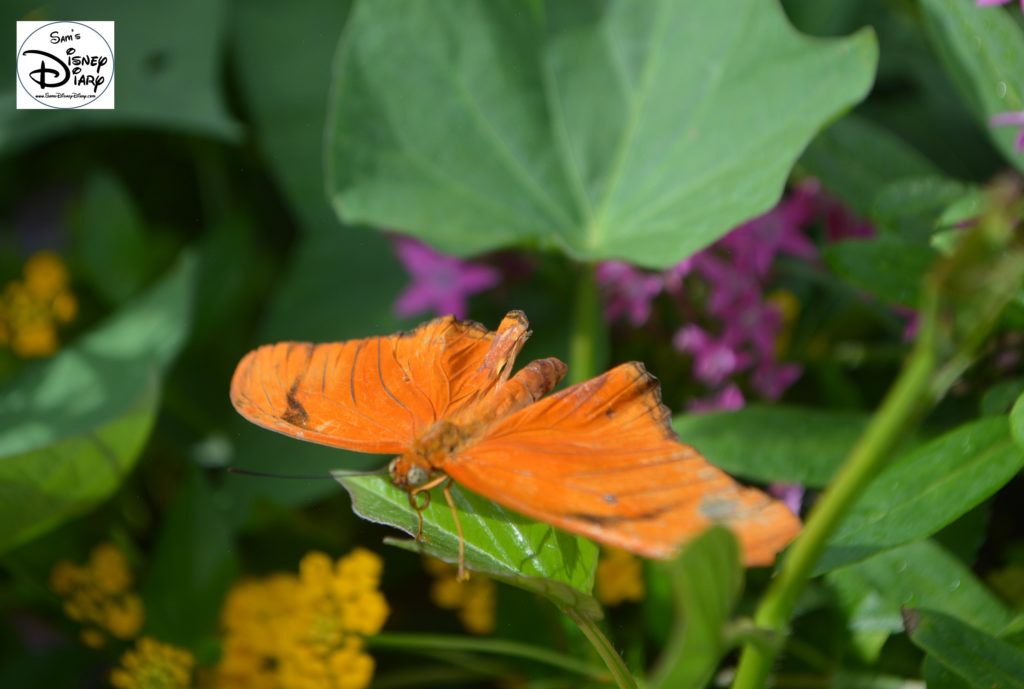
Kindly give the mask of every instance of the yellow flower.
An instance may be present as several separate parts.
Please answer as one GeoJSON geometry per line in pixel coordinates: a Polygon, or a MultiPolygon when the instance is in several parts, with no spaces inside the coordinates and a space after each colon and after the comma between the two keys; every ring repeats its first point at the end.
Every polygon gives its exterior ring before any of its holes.
{"type": "Polygon", "coordinates": [[[477,575],[468,581],[463,582],[457,581],[457,568],[434,558],[426,558],[424,562],[426,570],[435,578],[430,591],[431,599],[438,607],[455,611],[464,627],[473,634],[485,635],[494,631],[496,619],[496,586],[491,579],[477,575]]]}
{"type": "Polygon", "coordinates": [[[627,551],[616,548],[603,548],[596,574],[596,595],[599,601],[608,606],[617,605],[625,601],[641,601],[645,594],[642,562],[627,551]]]}
{"type": "Polygon", "coordinates": [[[51,300],[64,291],[68,283],[68,272],[61,258],[52,252],[46,251],[40,251],[30,257],[23,268],[24,282],[29,292],[40,300],[51,300]]]}
{"type": "Polygon", "coordinates": [[[69,323],[77,314],[77,300],[68,288],[68,272],[61,258],[51,252],[40,252],[30,257],[23,269],[23,280],[8,283],[0,296],[0,345],[7,346],[18,356],[24,358],[36,358],[50,356],[58,350],[57,325],[69,323]]]}
{"type": "Polygon", "coordinates": [[[104,543],[94,548],[85,567],[65,560],[56,563],[50,574],[50,585],[53,591],[62,597],[64,609],[69,618],[84,625],[81,636],[84,643],[95,649],[105,644],[106,633],[122,640],[134,638],[141,628],[144,618],[144,610],[141,598],[130,590],[133,580],[127,559],[114,544],[104,543]]]}
{"type": "Polygon", "coordinates": [[[379,557],[364,549],[357,549],[334,563],[325,553],[308,553],[299,564],[299,575],[279,574],[267,578],[239,582],[229,593],[222,615],[225,632],[222,658],[216,670],[217,688],[290,689],[364,689],[373,677],[374,661],[363,649],[363,638],[381,630],[389,611],[386,601],[378,590],[382,564],[379,557]]]}
{"type": "Polygon", "coordinates": [[[120,666],[112,671],[110,679],[112,685],[117,689],[187,689],[192,686],[192,676],[195,665],[195,657],[187,650],[163,643],[148,637],[144,637],[138,641],[135,648],[125,653],[120,660],[120,666]]]}

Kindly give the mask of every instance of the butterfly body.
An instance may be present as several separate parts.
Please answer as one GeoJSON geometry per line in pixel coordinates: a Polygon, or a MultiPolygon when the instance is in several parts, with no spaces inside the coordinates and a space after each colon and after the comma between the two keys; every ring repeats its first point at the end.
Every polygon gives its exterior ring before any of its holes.
{"type": "Polygon", "coordinates": [[[511,311],[495,331],[448,317],[435,319],[408,333],[331,344],[285,343],[260,347],[241,360],[232,381],[231,400],[243,416],[266,428],[321,444],[393,456],[388,469],[393,483],[409,493],[411,506],[420,512],[426,503],[414,499],[439,484],[455,512],[448,484],[449,480],[519,512],[573,532],[650,557],[670,557],[684,541],[714,523],[723,523],[737,533],[748,564],[767,564],[799,530],[799,520],[780,504],[759,491],[740,486],[676,437],[656,379],[638,362],[623,364],[590,380],[553,393],[567,370],[557,358],[534,360],[512,375],[514,361],[530,333],[523,312],[511,311]]]}

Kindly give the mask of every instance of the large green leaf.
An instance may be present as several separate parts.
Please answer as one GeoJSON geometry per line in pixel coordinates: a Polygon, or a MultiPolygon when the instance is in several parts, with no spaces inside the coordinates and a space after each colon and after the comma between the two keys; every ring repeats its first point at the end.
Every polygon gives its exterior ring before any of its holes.
{"type": "Polygon", "coordinates": [[[129,304],[125,309],[50,361],[31,367],[10,383],[0,393],[0,552],[34,537],[97,504],[111,494],[132,467],[144,445],[153,423],[158,403],[160,370],[175,356],[188,330],[194,260],[186,257],[162,282],[129,304]]]}
{"type": "Polygon", "coordinates": [[[1024,689],[1024,652],[954,617],[933,610],[921,609],[905,612],[906,627],[912,641],[946,670],[976,689],[1024,689]]]}
{"type": "Polygon", "coordinates": [[[350,4],[345,0],[309,0],[299,3],[282,3],[275,0],[248,0],[231,4],[232,25],[233,66],[238,73],[242,93],[254,120],[257,139],[296,215],[302,219],[302,228],[307,231],[333,231],[339,225],[326,198],[323,169],[323,133],[329,95],[326,86],[331,76],[331,62],[350,4]],[[272,54],[274,58],[270,64],[265,58],[272,54]],[[301,44],[296,43],[296,36],[302,36],[301,44]]]}
{"type": "Polygon", "coordinates": [[[755,481],[800,483],[812,487],[825,486],[867,424],[867,416],[854,412],[828,411],[790,407],[761,407],[754,405],[738,411],[676,416],[673,420],[673,426],[683,442],[693,446],[711,462],[730,473],[755,481]]]}
{"type": "Polygon", "coordinates": [[[221,601],[236,574],[238,563],[231,533],[213,492],[198,468],[191,466],[172,506],[166,514],[153,551],[149,576],[143,586],[146,615],[145,632],[167,642],[199,651],[206,641],[215,641],[221,601]]]}
{"type": "Polygon", "coordinates": [[[876,644],[875,652],[889,635],[902,629],[900,611],[903,606],[925,607],[950,614],[989,633],[998,634],[1008,626],[1013,616],[973,574],[970,569],[940,546],[928,539],[889,550],[852,565],[835,570],[827,575],[827,582],[837,590],[841,604],[848,617],[848,628],[866,645],[876,644]]]}
{"type": "Polygon", "coordinates": [[[819,571],[826,571],[839,565],[859,559],[879,549],[898,545],[929,536],[956,519],[994,493],[1024,467],[1024,449],[1012,440],[1006,415],[979,420],[960,427],[912,451],[881,472],[861,495],[835,531],[819,564],[819,571]]]}
{"type": "Polygon", "coordinates": [[[878,50],[870,30],[842,40],[809,39],[792,30],[777,3],[748,0],[576,3],[509,0],[438,0],[429,4],[378,0],[357,3],[339,49],[333,139],[328,160],[336,210],[347,220],[400,228],[461,256],[530,239],[557,245],[577,258],[619,258],[649,266],[666,267],[705,246],[741,222],[770,208],[778,200],[792,163],[820,127],[863,97],[872,83],[878,50]]]}
{"type": "Polygon", "coordinates": [[[128,0],[55,0],[42,6],[35,0],[23,0],[3,8],[1,16],[12,24],[15,19],[52,20],[82,19],[111,20],[116,21],[115,70],[116,108],[109,110],[75,110],[46,112],[14,109],[15,79],[10,80],[11,89],[0,93],[0,151],[25,146],[49,136],[81,131],[83,127],[107,126],[164,128],[228,139],[238,137],[239,127],[225,107],[220,86],[220,40],[226,14],[224,0],[184,0],[174,3],[141,3],[128,0]]]}
{"type": "Polygon", "coordinates": [[[675,627],[650,681],[651,689],[698,689],[707,685],[731,641],[725,627],[742,590],[744,570],[739,558],[739,547],[730,531],[716,526],[690,542],[679,557],[667,566],[671,573],[676,608],[675,627]]]}
{"type": "Polygon", "coordinates": [[[980,126],[988,130],[993,141],[1011,163],[1024,171],[1024,157],[1015,149],[1016,127],[990,128],[989,119],[997,113],[1024,110],[1024,32],[1014,18],[999,9],[982,7],[958,0],[922,0],[921,5],[928,33],[943,63],[978,118],[980,126]]]}
{"type": "MultiPolygon", "coordinates": [[[[548,525],[525,517],[453,485],[452,491],[458,510],[465,541],[465,561],[468,569],[481,572],[551,598],[559,605],[572,607],[591,617],[600,616],[600,608],[590,594],[596,569],[598,547],[589,540],[560,531],[548,525]]],[[[380,476],[358,477],[338,476],[338,480],[351,494],[354,511],[368,520],[393,526],[414,536],[417,528],[417,516],[410,506],[407,493],[380,476]]],[[[423,515],[423,538],[421,542],[390,539],[391,544],[423,552],[448,562],[457,562],[458,535],[451,511],[437,489],[436,494],[423,515]]]]}

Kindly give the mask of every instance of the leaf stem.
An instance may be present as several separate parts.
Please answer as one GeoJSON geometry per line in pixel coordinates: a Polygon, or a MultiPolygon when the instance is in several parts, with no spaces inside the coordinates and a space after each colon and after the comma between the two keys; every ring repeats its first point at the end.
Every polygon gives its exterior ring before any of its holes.
{"type": "MultiPolygon", "coordinates": [[[[802,533],[781,565],[778,575],[762,599],[755,616],[756,625],[774,631],[783,631],[801,593],[827,543],[829,537],[858,496],[879,471],[894,445],[906,432],[914,417],[922,411],[931,400],[930,385],[936,366],[936,305],[932,298],[922,311],[922,325],[916,344],[904,369],[848,457],[837,476],[810,514],[802,533]]],[[[743,649],[733,689],[759,689],[764,686],[778,649],[749,643],[743,649]]]]}
{"type": "Polygon", "coordinates": [[[570,337],[568,378],[571,384],[582,382],[597,375],[597,343],[600,336],[600,307],[594,265],[588,263],[580,267],[574,299],[572,330],[570,337]]]}
{"type": "Polygon", "coordinates": [[[385,633],[367,638],[367,644],[372,647],[383,648],[398,648],[407,650],[430,651],[462,651],[488,653],[531,660],[600,681],[608,681],[608,673],[586,662],[543,648],[519,642],[497,639],[475,638],[457,635],[419,634],[405,634],[385,633]]]}
{"type": "Polygon", "coordinates": [[[619,654],[594,620],[571,607],[564,607],[563,610],[579,628],[605,663],[616,685],[621,689],[638,689],[637,683],[619,654]]]}

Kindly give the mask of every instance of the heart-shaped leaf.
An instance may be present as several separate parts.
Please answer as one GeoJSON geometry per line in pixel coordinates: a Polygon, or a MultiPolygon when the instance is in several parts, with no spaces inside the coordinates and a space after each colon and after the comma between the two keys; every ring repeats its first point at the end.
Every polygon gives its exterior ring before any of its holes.
{"type": "Polygon", "coordinates": [[[0,525],[0,552],[38,535],[107,498],[120,484],[141,452],[154,421],[159,399],[160,370],[171,361],[183,342],[189,322],[194,261],[187,257],[159,284],[128,304],[121,312],[51,360],[29,368],[0,392],[0,525]]]}
{"type": "MultiPolygon", "coordinates": [[[[590,595],[596,570],[597,546],[589,540],[571,535],[513,512],[453,484],[451,490],[457,506],[465,544],[465,561],[468,568],[549,597],[559,605],[571,607],[590,617],[600,617],[600,607],[590,595]]],[[[380,476],[358,477],[337,475],[337,479],[349,491],[355,513],[370,521],[387,524],[414,535],[417,528],[417,516],[410,506],[407,493],[380,476]]],[[[390,544],[425,553],[451,563],[458,560],[458,533],[449,507],[436,488],[431,503],[423,513],[423,537],[421,541],[389,539],[390,544]]]]}
{"type": "Polygon", "coordinates": [[[335,208],[346,220],[402,229],[462,256],[515,243],[541,240],[586,260],[616,258],[654,267],[669,266],[715,240],[737,224],[770,208],[777,201],[794,160],[822,125],[861,99],[872,84],[878,50],[870,30],[842,40],[807,39],[790,27],[779,4],[760,0],[560,2],[525,3],[518,0],[436,0],[430,3],[377,0],[357,3],[339,49],[329,166],[335,208]]]}

